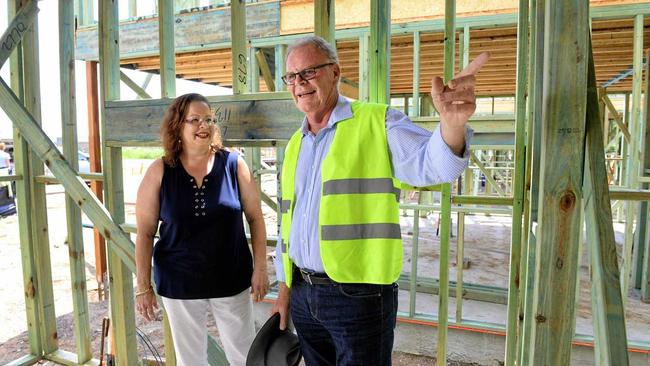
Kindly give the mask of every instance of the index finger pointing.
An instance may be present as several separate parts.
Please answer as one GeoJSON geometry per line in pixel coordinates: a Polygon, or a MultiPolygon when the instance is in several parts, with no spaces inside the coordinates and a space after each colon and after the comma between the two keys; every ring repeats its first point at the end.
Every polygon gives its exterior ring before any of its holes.
{"type": "Polygon", "coordinates": [[[486,64],[490,57],[490,53],[486,51],[482,53],[478,56],[463,69],[456,77],[470,75],[474,75],[479,72],[482,67],[486,64]]]}

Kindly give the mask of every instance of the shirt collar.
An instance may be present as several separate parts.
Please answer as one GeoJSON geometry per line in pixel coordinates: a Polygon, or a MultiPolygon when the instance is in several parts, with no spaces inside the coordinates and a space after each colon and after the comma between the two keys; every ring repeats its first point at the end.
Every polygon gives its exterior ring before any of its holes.
{"type": "MultiPolygon", "coordinates": [[[[351,106],[349,101],[343,96],[339,95],[337,103],[329,118],[327,126],[324,128],[330,128],[339,122],[343,120],[351,118],[353,116],[351,106]]],[[[308,126],[307,116],[305,116],[302,122],[301,131],[304,136],[310,133],[308,126]]]]}

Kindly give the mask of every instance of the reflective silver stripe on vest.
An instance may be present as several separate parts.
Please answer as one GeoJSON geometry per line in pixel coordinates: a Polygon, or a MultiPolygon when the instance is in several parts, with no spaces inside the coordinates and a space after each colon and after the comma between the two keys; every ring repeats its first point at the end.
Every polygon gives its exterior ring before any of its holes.
{"type": "Polygon", "coordinates": [[[281,213],[286,213],[288,212],[291,205],[291,201],[289,200],[281,200],[280,203],[280,209],[281,213]]]}
{"type": "Polygon", "coordinates": [[[396,195],[397,201],[399,201],[400,189],[395,187],[394,187],[392,178],[353,178],[349,179],[345,179],[329,180],[323,184],[323,195],[344,194],[359,194],[382,193],[392,193],[396,195]]]}
{"type": "Polygon", "coordinates": [[[374,239],[378,238],[389,239],[401,239],[401,232],[399,224],[383,223],[375,223],[371,224],[332,225],[323,225],[321,229],[321,240],[343,240],[366,239],[374,239]]]}

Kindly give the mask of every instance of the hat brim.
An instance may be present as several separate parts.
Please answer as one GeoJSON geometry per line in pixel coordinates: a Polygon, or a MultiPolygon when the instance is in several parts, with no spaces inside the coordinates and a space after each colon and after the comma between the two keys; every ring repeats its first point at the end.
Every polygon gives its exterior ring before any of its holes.
{"type": "Polygon", "coordinates": [[[249,350],[246,361],[246,366],[265,366],[265,356],[271,340],[276,337],[277,337],[278,333],[282,332],[279,327],[280,323],[280,313],[274,313],[265,323],[259,331],[253,341],[249,350]]]}

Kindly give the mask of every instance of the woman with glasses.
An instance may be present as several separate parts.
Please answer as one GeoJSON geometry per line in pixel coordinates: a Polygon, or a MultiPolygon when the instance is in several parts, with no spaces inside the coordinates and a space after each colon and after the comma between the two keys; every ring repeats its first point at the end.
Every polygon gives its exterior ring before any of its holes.
{"type": "Polygon", "coordinates": [[[137,231],[136,248],[137,282],[136,303],[138,312],[147,320],[153,320],[157,303],[151,282],[152,256],[156,292],[161,298],[169,320],[179,365],[207,365],[207,311],[212,311],[230,365],[244,365],[247,353],[255,334],[251,301],[262,301],[268,290],[268,279],[266,271],[266,233],[256,185],[244,160],[235,153],[224,149],[216,123],[206,98],[198,94],[186,94],[175,99],[168,109],[161,125],[161,133],[164,155],[149,167],[139,188],[136,206],[137,231]],[[252,241],[252,257],[244,232],[242,211],[250,225],[252,241]],[[160,237],[154,247],[153,242],[157,231],[160,237]]]}

